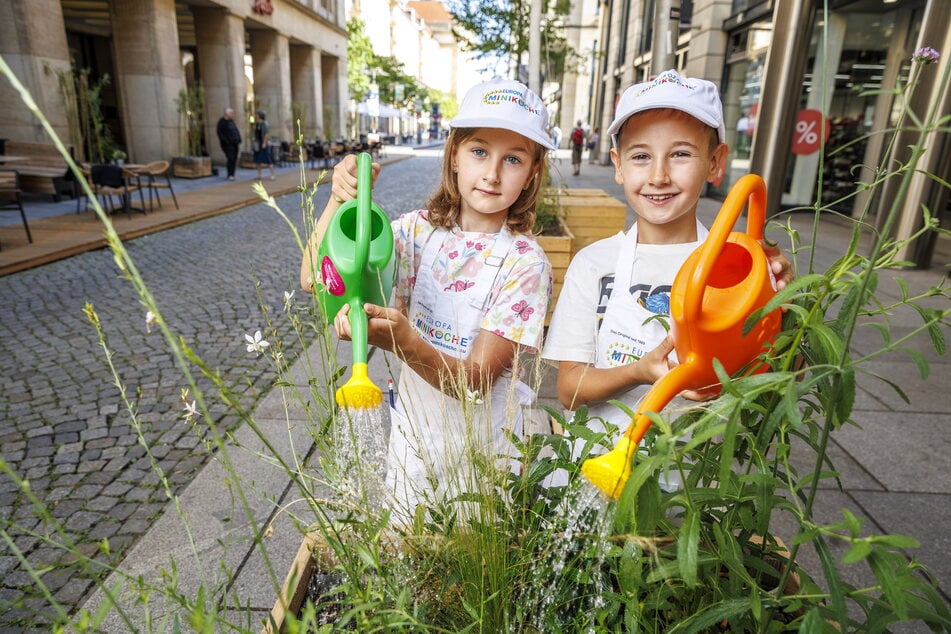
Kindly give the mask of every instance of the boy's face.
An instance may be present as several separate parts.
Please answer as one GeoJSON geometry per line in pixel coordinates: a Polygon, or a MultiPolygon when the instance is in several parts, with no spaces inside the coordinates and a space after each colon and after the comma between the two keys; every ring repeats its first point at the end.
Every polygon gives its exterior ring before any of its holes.
{"type": "Polygon", "coordinates": [[[714,182],[722,177],[727,148],[726,144],[717,144],[710,128],[695,118],[676,110],[654,109],[635,114],[626,121],[618,134],[618,148],[611,148],[611,159],[615,166],[615,181],[623,186],[627,200],[638,216],[638,241],[648,243],[665,243],[688,242],[696,239],[696,207],[705,183],[714,182]]]}

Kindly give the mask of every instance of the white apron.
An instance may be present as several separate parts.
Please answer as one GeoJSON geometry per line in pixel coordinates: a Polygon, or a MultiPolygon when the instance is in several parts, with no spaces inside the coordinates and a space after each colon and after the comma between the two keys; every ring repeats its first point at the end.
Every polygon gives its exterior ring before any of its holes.
{"type": "MultiPolygon", "coordinates": [[[[596,368],[620,367],[638,359],[661,343],[667,335],[667,330],[655,313],[640,305],[630,291],[633,269],[637,251],[637,225],[635,224],[626,235],[625,242],[619,253],[615,271],[613,290],[609,299],[597,338],[596,368]]],[[[631,418],[615,405],[603,403],[589,406],[590,417],[599,417],[618,426],[622,432],[627,429],[631,418]]],[[[636,406],[651,386],[638,386],[614,398],[636,410],[636,406]]],[[[698,246],[706,237],[709,231],[697,221],[698,246]]],[[[589,426],[601,431],[600,422],[592,420],[589,426]]],[[[677,264],[678,271],[683,262],[677,264]]]]}
{"type": "MultiPolygon", "coordinates": [[[[522,434],[521,406],[531,404],[536,394],[508,372],[497,379],[488,398],[473,396],[460,401],[433,387],[404,363],[401,368],[395,408],[390,408],[391,424],[386,481],[387,489],[395,492],[393,515],[396,520],[408,520],[419,502],[436,492],[440,495],[468,491],[482,479],[473,473],[471,462],[462,458],[471,446],[495,454],[510,454],[512,450],[507,433],[522,434]]],[[[409,321],[425,340],[439,350],[456,358],[468,358],[489,303],[489,296],[513,242],[513,234],[503,227],[471,287],[462,292],[444,292],[432,274],[433,266],[449,231],[436,228],[423,248],[408,314],[409,321]]]]}

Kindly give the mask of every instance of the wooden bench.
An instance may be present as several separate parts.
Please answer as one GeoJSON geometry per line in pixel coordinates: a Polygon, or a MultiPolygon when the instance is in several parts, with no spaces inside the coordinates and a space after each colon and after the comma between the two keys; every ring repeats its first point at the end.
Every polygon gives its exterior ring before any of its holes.
{"type": "Polygon", "coordinates": [[[21,190],[29,192],[48,193],[58,202],[63,194],[72,197],[74,191],[72,179],[67,163],[54,144],[8,140],[3,138],[0,142],[0,153],[13,156],[24,157],[25,160],[17,161],[14,168],[19,172],[21,190]]]}

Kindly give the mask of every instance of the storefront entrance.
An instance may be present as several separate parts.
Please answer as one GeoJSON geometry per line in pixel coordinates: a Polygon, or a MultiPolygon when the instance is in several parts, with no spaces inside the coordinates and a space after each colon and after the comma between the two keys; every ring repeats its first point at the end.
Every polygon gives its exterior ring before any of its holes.
{"type": "MultiPolygon", "coordinates": [[[[825,208],[852,216],[867,208],[874,214],[873,201],[855,195],[857,182],[871,181],[870,167],[879,165],[884,148],[883,135],[868,136],[872,130],[884,130],[893,124],[893,100],[890,94],[875,94],[879,89],[892,87],[907,80],[916,37],[921,28],[924,0],[886,3],[881,0],[863,0],[841,4],[826,17],[817,9],[797,117],[788,123],[793,129],[781,201],[784,209],[810,208],[818,201],[825,208]]],[[[716,192],[723,196],[733,182],[749,170],[749,144],[755,130],[766,52],[772,38],[772,15],[767,15],[732,32],[724,88],[724,111],[731,149],[728,174],[716,192]]]]}

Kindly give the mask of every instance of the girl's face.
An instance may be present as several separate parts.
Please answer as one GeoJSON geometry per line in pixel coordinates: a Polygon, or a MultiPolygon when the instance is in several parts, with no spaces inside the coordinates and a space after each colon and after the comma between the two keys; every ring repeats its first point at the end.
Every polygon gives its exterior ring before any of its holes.
{"type": "Polygon", "coordinates": [[[493,128],[478,128],[472,135],[457,145],[451,156],[461,200],[461,206],[458,223],[464,231],[498,232],[505,222],[510,207],[535,176],[537,168],[533,161],[535,143],[520,134],[508,130],[493,128]]]}
{"type": "Polygon", "coordinates": [[[638,216],[638,239],[642,242],[664,243],[687,242],[695,239],[696,207],[705,183],[715,181],[722,176],[727,145],[711,142],[711,129],[688,115],[680,116],[667,110],[657,109],[642,112],[631,117],[620,130],[618,148],[610,150],[615,169],[615,181],[623,186],[627,200],[638,216]]]}

